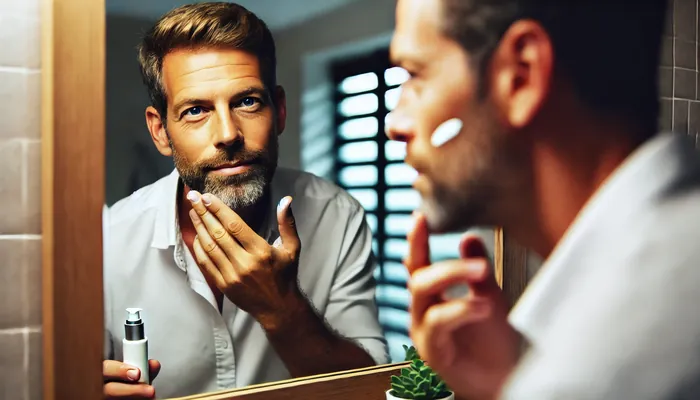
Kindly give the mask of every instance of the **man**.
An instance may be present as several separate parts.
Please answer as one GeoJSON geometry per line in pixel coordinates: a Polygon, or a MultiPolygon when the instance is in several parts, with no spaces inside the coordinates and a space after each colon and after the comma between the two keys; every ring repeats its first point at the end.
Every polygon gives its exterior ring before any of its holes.
{"type": "Polygon", "coordinates": [[[656,80],[666,0],[646,0],[633,2],[518,0],[398,0],[391,57],[411,73],[387,128],[390,138],[408,143],[406,161],[420,173],[414,184],[424,200],[417,216],[406,263],[412,274],[411,335],[420,353],[458,394],[470,399],[663,399],[697,398],[700,388],[700,315],[694,307],[700,300],[700,247],[696,243],[700,233],[700,157],[685,137],[655,133],[658,110],[656,80]],[[473,225],[500,225],[520,242],[547,258],[545,263],[512,312],[508,324],[506,305],[485,260],[483,246],[476,238],[466,237],[461,246],[462,259],[430,265],[428,234],[466,228],[473,225]],[[465,297],[449,296],[451,287],[467,284],[471,292],[465,297]],[[531,348],[519,358],[518,334],[524,336],[531,348]]]}
{"type": "Polygon", "coordinates": [[[275,83],[275,45],[266,24],[241,6],[229,3],[203,3],[179,7],[162,17],[144,37],[139,50],[139,61],[152,104],[146,111],[146,121],[154,143],[162,154],[173,157],[176,169],[172,174],[118,202],[105,215],[106,265],[105,273],[107,350],[104,372],[106,398],[176,397],[288,378],[368,366],[387,361],[386,345],[378,322],[374,294],[371,236],[361,205],[336,186],[302,172],[277,167],[277,136],[284,130],[286,113],[284,91],[275,83]],[[127,307],[142,307],[153,375],[158,374],[153,386],[134,384],[140,372],[120,362],[127,307]]]}

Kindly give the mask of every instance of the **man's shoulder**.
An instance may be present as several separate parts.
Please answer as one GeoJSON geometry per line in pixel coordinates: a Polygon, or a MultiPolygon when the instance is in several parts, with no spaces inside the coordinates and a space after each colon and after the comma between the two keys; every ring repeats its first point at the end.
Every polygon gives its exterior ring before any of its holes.
{"type": "Polygon", "coordinates": [[[172,176],[168,175],[149,185],[143,187],[137,190],[130,195],[120,200],[105,210],[108,218],[107,228],[113,228],[131,222],[143,222],[145,216],[156,213],[158,209],[163,207],[164,193],[171,190],[172,176]]]}
{"type": "Polygon", "coordinates": [[[278,192],[282,196],[289,194],[294,197],[294,201],[298,203],[302,202],[331,204],[339,208],[345,209],[349,212],[357,212],[362,210],[360,203],[346,191],[333,182],[315,175],[311,173],[295,169],[280,167],[277,171],[272,184],[274,192],[278,192]]]}

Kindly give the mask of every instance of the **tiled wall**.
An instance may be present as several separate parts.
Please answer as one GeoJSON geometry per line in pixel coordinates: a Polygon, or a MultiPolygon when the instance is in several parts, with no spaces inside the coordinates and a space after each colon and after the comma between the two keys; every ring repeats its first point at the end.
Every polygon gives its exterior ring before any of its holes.
{"type": "Polygon", "coordinates": [[[700,67],[699,62],[700,56],[698,38],[698,0],[673,0],[667,21],[662,50],[659,85],[661,97],[661,107],[660,126],[662,130],[671,131],[690,135],[696,139],[696,143],[700,146],[700,67]]]}
{"type": "Polygon", "coordinates": [[[0,52],[0,170],[0,283],[0,400],[26,400],[41,399],[41,213],[41,185],[40,181],[41,159],[40,124],[40,17],[39,0],[0,0],[0,43],[4,43],[0,52]]]}

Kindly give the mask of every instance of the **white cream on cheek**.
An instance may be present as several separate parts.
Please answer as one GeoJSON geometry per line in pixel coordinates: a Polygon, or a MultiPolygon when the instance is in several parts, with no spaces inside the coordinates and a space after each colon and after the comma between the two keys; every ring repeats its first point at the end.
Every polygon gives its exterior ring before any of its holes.
{"type": "Polygon", "coordinates": [[[433,147],[437,148],[442,146],[457,136],[461,131],[463,126],[463,122],[458,118],[453,118],[446,121],[441,124],[436,128],[431,136],[431,143],[433,147]]]}

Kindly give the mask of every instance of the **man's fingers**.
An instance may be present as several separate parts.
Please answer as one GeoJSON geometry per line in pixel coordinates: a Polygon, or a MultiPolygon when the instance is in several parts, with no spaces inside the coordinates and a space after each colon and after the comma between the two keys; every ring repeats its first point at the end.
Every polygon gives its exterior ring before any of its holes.
{"type": "Polygon", "coordinates": [[[288,251],[291,255],[295,256],[300,250],[300,241],[296,227],[295,219],[291,207],[292,197],[286,196],[282,199],[281,199],[277,208],[277,217],[281,241],[281,247],[288,251]]]}
{"type": "Polygon", "coordinates": [[[224,273],[235,273],[231,267],[229,271],[221,271],[212,261],[200,242],[199,236],[197,236],[193,243],[194,256],[204,275],[209,277],[219,288],[225,287],[224,273]]]}
{"type": "Polygon", "coordinates": [[[483,242],[479,237],[471,233],[467,233],[462,236],[459,246],[460,253],[460,257],[464,259],[469,258],[481,258],[488,259],[488,253],[486,248],[483,242]]]}
{"type": "Polygon", "coordinates": [[[263,246],[267,245],[264,239],[259,236],[253,229],[249,227],[241,217],[229,207],[225,204],[216,196],[209,193],[202,194],[202,204],[217,220],[228,233],[245,249],[250,252],[263,246]]]}
{"type": "Polygon", "coordinates": [[[149,362],[149,376],[151,381],[153,381],[157,376],[161,369],[161,365],[159,361],[151,359],[151,360],[147,361],[149,362]]]}
{"type": "Polygon", "coordinates": [[[415,213],[413,229],[409,233],[407,237],[409,248],[409,252],[404,262],[410,274],[412,274],[418,269],[430,265],[429,234],[426,217],[421,213],[415,213]]]}
{"type": "Polygon", "coordinates": [[[137,382],[140,376],[140,372],[137,368],[115,360],[103,360],[103,377],[105,381],[114,381],[137,382]]]}
{"type": "Polygon", "coordinates": [[[108,382],[103,386],[104,398],[109,400],[140,399],[155,399],[155,390],[152,386],[144,384],[113,382],[108,382]]]}
{"type": "Polygon", "coordinates": [[[489,267],[484,259],[476,259],[474,260],[450,260],[434,264],[429,268],[422,268],[416,271],[409,281],[408,286],[412,296],[411,311],[411,317],[417,321],[421,321],[428,307],[438,302],[444,292],[450,287],[461,284],[467,284],[473,295],[478,295],[473,289],[473,285],[488,276],[488,271],[489,267]]]}
{"type": "Polygon", "coordinates": [[[492,306],[488,299],[480,298],[472,298],[470,299],[459,299],[433,305],[427,311],[419,326],[415,326],[411,329],[420,332],[420,336],[424,342],[422,347],[430,349],[425,355],[428,360],[434,367],[441,368],[449,367],[455,358],[454,347],[454,332],[465,325],[481,321],[489,317],[491,313],[492,306]]]}
{"type": "MultiPolygon", "coordinates": [[[[202,220],[198,212],[193,209],[189,214],[197,233],[197,237],[201,247],[207,255],[206,259],[202,259],[202,262],[209,261],[213,262],[213,265],[221,271],[225,277],[228,269],[233,269],[232,261],[242,257],[241,252],[244,250],[238,245],[239,252],[237,252],[230,247],[224,248],[221,241],[217,243],[212,237],[209,229],[202,220]]],[[[221,230],[231,242],[235,242],[221,227],[221,230]]],[[[198,263],[201,258],[197,258],[198,263]]],[[[213,218],[211,214],[208,215],[213,218]]]]}
{"type": "MultiPolygon", "coordinates": [[[[231,259],[239,258],[242,252],[244,251],[240,244],[231,236],[225,227],[215,214],[211,213],[206,205],[214,197],[210,195],[204,196],[195,191],[191,190],[186,195],[192,206],[190,216],[199,236],[202,238],[201,242],[208,254],[213,252],[214,247],[219,247],[226,256],[231,259]]],[[[211,259],[215,262],[219,262],[213,254],[211,259]]]]}
{"type": "Polygon", "coordinates": [[[500,288],[497,283],[490,264],[487,250],[482,239],[475,235],[467,233],[462,238],[459,246],[461,258],[473,260],[478,259],[483,259],[489,267],[483,271],[484,273],[480,282],[473,282],[472,289],[479,295],[484,295],[496,291],[500,292],[500,288]]]}

